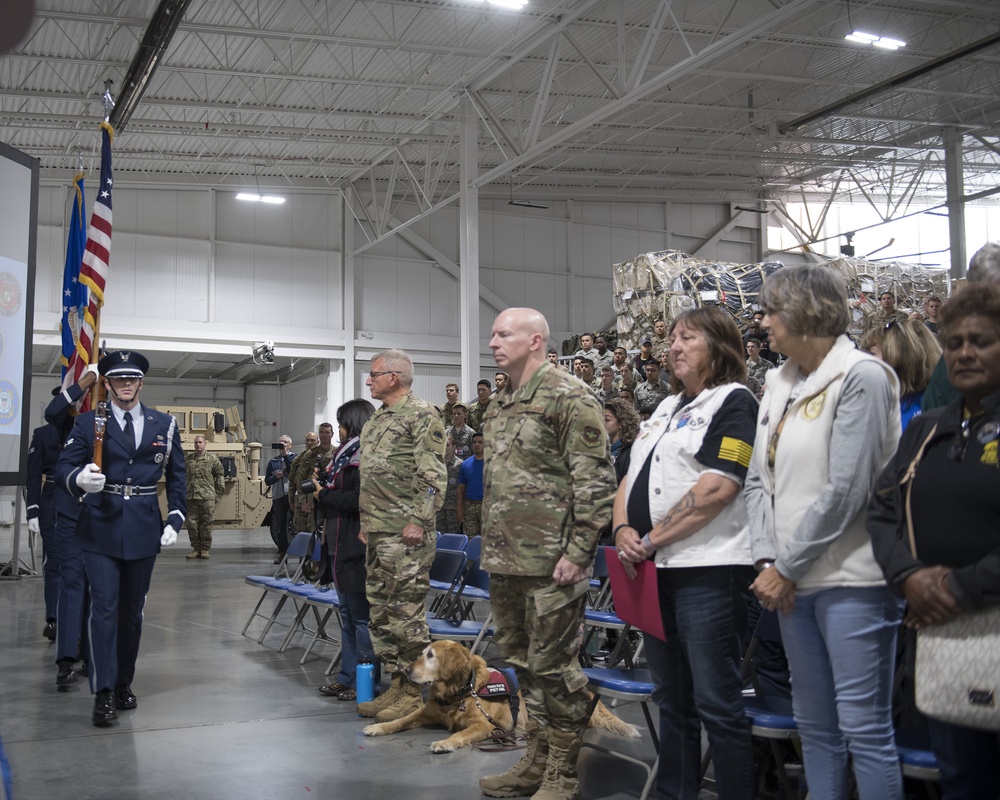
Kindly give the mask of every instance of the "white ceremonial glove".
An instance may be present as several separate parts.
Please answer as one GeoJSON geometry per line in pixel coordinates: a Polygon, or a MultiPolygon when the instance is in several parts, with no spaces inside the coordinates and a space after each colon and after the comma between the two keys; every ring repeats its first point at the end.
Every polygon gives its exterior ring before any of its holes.
{"type": "Polygon", "coordinates": [[[27,520],[27,525],[28,531],[32,534],[40,534],[40,527],[38,518],[34,518],[27,520]]]}
{"type": "Polygon", "coordinates": [[[169,547],[175,544],[177,540],[177,532],[169,523],[164,529],[160,542],[162,547],[169,547]]]}
{"type": "Polygon", "coordinates": [[[99,467],[95,463],[90,463],[78,472],[75,480],[78,487],[87,493],[96,493],[102,491],[106,482],[106,476],[102,474],[99,467]]]}
{"type": "Polygon", "coordinates": [[[99,378],[99,369],[97,363],[91,363],[85,368],[85,373],[89,372],[94,374],[95,378],[99,378]]]}

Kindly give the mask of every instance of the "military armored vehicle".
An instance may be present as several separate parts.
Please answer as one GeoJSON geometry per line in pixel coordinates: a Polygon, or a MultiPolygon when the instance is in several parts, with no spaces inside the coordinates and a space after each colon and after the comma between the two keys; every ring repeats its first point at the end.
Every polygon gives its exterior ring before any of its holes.
{"type": "MultiPolygon", "coordinates": [[[[194,454],[194,438],[202,434],[206,440],[206,450],[222,462],[225,474],[226,492],[216,507],[214,530],[259,528],[271,506],[269,487],[265,485],[260,469],[262,444],[249,441],[236,405],[228,409],[180,405],[174,406],[156,406],[157,410],[172,415],[177,421],[183,450],[186,456],[194,454]]],[[[164,482],[158,484],[158,495],[161,511],[165,518],[167,512],[164,482]]]]}

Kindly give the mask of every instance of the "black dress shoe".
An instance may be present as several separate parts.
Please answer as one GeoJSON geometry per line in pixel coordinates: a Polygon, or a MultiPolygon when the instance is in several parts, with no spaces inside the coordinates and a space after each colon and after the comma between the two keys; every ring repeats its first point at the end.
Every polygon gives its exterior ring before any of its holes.
{"type": "Polygon", "coordinates": [[[57,662],[58,671],[57,669],[56,685],[61,690],[66,689],[77,681],[77,674],[73,667],[73,659],[62,659],[57,662]]]}
{"type": "Polygon", "coordinates": [[[118,717],[115,708],[115,701],[112,691],[108,689],[103,689],[98,691],[95,697],[95,703],[92,715],[92,721],[95,726],[104,726],[108,725],[118,717]]]}
{"type": "Polygon", "coordinates": [[[46,622],[46,624],[43,630],[43,636],[51,642],[54,642],[56,638],[56,622],[51,620],[46,622]]]}
{"type": "Polygon", "coordinates": [[[134,710],[137,706],[137,697],[131,690],[130,686],[126,684],[119,684],[116,688],[114,694],[114,704],[116,709],[121,710],[134,710]]]}

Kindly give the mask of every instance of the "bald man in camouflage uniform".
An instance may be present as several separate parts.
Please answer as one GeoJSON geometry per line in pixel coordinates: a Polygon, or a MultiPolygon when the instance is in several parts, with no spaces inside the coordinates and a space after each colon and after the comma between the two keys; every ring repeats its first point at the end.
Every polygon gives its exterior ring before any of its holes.
{"type": "Polygon", "coordinates": [[[215,517],[216,505],[221,499],[225,491],[224,469],[219,459],[214,455],[207,452],[206,438],[199,434],[194,441],[195,453],[186,457],[187,469],[186,479],[188,514],[186,522],[192,551],[185,557],[189,560],[196,559],[209,559],[212,542],[212,528],[215,517]]]}
{"type": "Polygon", "coordinates": [[[498,396],[484,417],[485,452],[482,567],[490,573],[496,640],[501,656],[515,667],[528,714],[528,745],[524,757],[506,773],[482,777],[479,788],[488,796],[505,797],[533,794],[535,800],[576,800],[580,795],[576,766],[590,700],[583,690],[587,683],[578,661],[585,601],[600,531],[610,520],[616,482],[601,410],[592,393],[576,379],[552,367],[544,358],[550,330],[543,316],[534,309],[507,309],[496,318],[490,343],[497,366],[510,374],[511,391],[498,396]]]}
{"type": "Polygon", "coordinates": [[[366,566],[367,576],[366,591],[371,610],[369,627],[374,651],[384,664],[383,673],[392,674],[391,688],[375,700],[357,704],[358,713],[381,722],[397,719],[421,707],[420,688],[405,678],[404,670],[419,657],[430,640],[425,614],[430,568],[435,557],[436,541],[435,519],[446,494],[445,433],[439,409],[412,394],[413,366],[407,354],[400,350],[387,350],[373,357],[367,384],[373,398],[383,403],[361,431],[360,497],[361,539],[367,542],[366,566]]]}

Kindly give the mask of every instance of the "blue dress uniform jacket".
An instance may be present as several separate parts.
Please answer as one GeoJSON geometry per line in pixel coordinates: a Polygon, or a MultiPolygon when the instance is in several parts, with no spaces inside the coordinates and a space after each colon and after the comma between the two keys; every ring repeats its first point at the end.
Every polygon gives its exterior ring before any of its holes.
{"type": "Polygon", "coordinates": [[[27,483],[26,487],[27,499],[26,518],[30,520],[37,517],[41,526],[51,526],[54,521],[54,498],[55,492],[54,473],[62,448],[62,443],[58,429],[52,425],[45,425],[34,430],[28,453],[27,468],[27,483]],[[46,480],[42,483],[43,475],[46,480]]]}
{"type": "Polygon", "coordinates": [[[133,453],[120,426],[109,410],[103,449],[103,472],[107,479],[105,491],[87,495],[76,485],[76,477],[79,471],[94,459],[94,411],[79,415],[61,456],[57,471],[57,479],[74,497],[83,497],[76,537],[82,550],[128,561],[155,555],[160,551],[160,538],[164,527],[155,493],[129,496],[108,492],[110,486],[154,487],[161,475],[165,474],[169,514],[167,522],[177,530],[182,527],[186,514],[186,470],[179,432],[170,415],[141,406],[144,422],[142,441],[133,453]]]}

